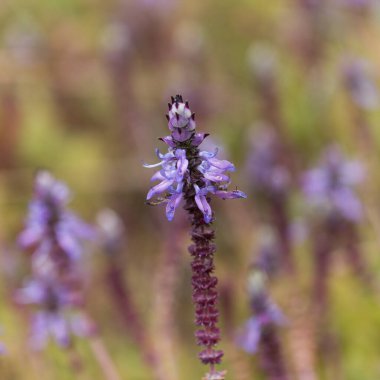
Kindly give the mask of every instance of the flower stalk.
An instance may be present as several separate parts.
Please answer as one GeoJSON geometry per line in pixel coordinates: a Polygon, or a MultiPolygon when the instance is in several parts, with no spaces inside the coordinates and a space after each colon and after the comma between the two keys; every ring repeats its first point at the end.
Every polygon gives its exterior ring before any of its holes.
{"type": "Polygon", "coordinates": [[[169,109],[167,116],[168,124],[171,134],[160,139],[170,147],[167,154],[161,154],[157,149],[157,156],[162,160],[157,164],[143,166],[148,167],[162,166],[160,170],[153,175],[152,180],[161,182],[151,188],[147,196],[148,204],[166,204],[166,216],[170,222],[174,217],[175,211],[183,199],[185,203],[184,208],[188,214],[191,225],[191,238],[193,243],[189,246],[189,251],[193,258],[191,265],[192,274],[193,301],[195,308],[195,324],[200,327],[195,334],[198,345],[204,347],[199,355],[201,362],[211,368],[205,376],[204,379],[223,380],[225,375],[225,371],[217,371],[215,366],[221,362],[223,352],[215,347],[220,339],[220,331],[217,325],[219,314],[217,307],[217,278],[213,274],[215,268],[214,263],[214,255],[216,248],[214,242],[215,234],[212,224],[214,218],[210,203],[212,194],[223,199],[246,198],[245,194],[239,190],[227,191],[230,179],[226,172],[235,170],[234,164],[226,160],[220,160],[216,158],[217,152],[200,151],[199,146],[208,135],[196,132],[195,115],[190,109],[188,101],[184,102],[181,95],[176,95],[168,105],[169,109]],[[153,196],[156,200],[152,201],[153,196]]]}

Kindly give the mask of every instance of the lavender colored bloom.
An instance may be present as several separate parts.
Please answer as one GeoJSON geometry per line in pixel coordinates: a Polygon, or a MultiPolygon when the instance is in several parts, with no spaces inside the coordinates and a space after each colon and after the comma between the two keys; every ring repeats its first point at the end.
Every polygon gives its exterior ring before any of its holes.
{"type": "Polygon", "coordinates": [[[34,348],[41,349],[45,346],[50,336],[54,338],[59,345],[63,347],[70,346],[72,335],[87,336],[94,332],[94,328],[81,309],[83,302],[82,285],[83,281],[79,264],[83,252],[82,241],[92,239],[95,235],[94,230],[66,208],[70,198],[70,193],[66,185],[55,179],[49,172],[43,171],[37,174],[35,181],[34,196],[29,206],[29,213],[24,231],[19,235],[19,242],[22,247],[32,252],[31,258],[32,278],[25,286],[16,293],[15,298],[18,303],[35,305],[37,309],[33,316],[31,326],[31,343],[34,348]]]}
{"type": "Polygon", "coordinates": [[[184,102],[182,96],[178,95],[169,103],[168,124],[171,134],[161,139],[169,146],[168,153],[164,154],[157,152],[160,162],[154,165],[145,165],[145,167],[152,167],[161,166],[161,170],[153,175],[152,180],[161,181],[148,192],[147,199],[151,199],[158,194],[163,196],[157,199],[159,203],[167,202],[166,213],[168,220],[172,220],[176,209],[183,199],[192,227],[191,233],[192,243],[189,248],[189,252],[193,256],[192,271],[193,300],[195,308],[195,324],[200,327],[195,334],[198,344],[204,348],[198,355],[202,363],[210,366],[210,370],[203,379],[224,380],[225,371],[215,371],[215,365],[220,363],[224,352],[215,348],[220,339],[220,331],[217,325],[219,314],[216,306],[218,294],[216,289],[217,279],[213,274],[214,269],[213,258],[216,248],[214,242],[214,232],[212,228],[213,214],[210,204],[210,195],[214,195],[223,199],[246,198],[245,194],[239,190],[231,191],[226,190],[231,180],[225,172],[234,171],[235,167],[230,161],[216,159],[217,152],[200,151],[199,146],[208,135],[196,132],[195,116],[190,110],[188,102],[184,102]]]}
{"type": "Polygon", "coordinates": [[[26,286],[18,291],[15,296],[16,303],[25,304],[32,304],[38,306],[38,311],[35,312],[32,318],[30,342],[33,348],[37,349],[41,349],[45,347],[50,336],[54,338],[58,345],[64,347],[68,347],[71,342],[71,335],[74,334],[80,336],[89,336],[92,332],[93,327],[87,318],[81,313],[75,310],[79,306],[83,303],[81,294],[66,286],[52,279],[46,278],[37,278],[29,281],[26,286]]]}
{"type": "Polygon", "coordinates": [[[67,205],[70,199],[70,193],[65,184],[56,180],[49,172],[42,171],[37,174],[35,181],[35,186],[34,197],[29,206],[29,213],[26,222],[25,228],[20,235],[18,240],[21,247],[25,249],[32,249],[37,255],[50,256],[53,251],[59,251],[59,255],[64,255],[68,261],[78,260],[82,254],[83,250],[82,245],[82,240],[88,240],[94,238],[94,232],[92,228],[81,220],[73,213],[67,210],[67,205]]]}
{"type": "Polygon", "coordinates": [[[307,172],[304,176],[303,181],[303,190],[307,200],[310,204],[327,215],[337,217],[352,222],[358,222],[362,217],[362,205],[354,189],[364,178],[364,170],[361,164],[357,161],[349,161],[345,160],[341,152],[337,147],[333,146],[326,150],[320,166],[307,172]]]}
{"type": "Polygon", "coordinates": [[[373,109],[378,107],[379,103],[379,95],[376,83],[370,74],[368,62],[358,59],[352,60],[345,64],[343,69],[345,85],[350,94],[352,99],[357,106],[364,109],[373,109]]]}
{"type": "MultiPolygon", "coordinates": [[[[162,194],[165,196],[160,200],[167,203],[166,214],[168,220],[172,221],[176,209],[180,204],[183,198],[183,193],[184,183],[189,181],[189,159],[186,154],[188,147],[197,148],[208,135],[195,132],[195,126],[194,115],[191,111],[187,102],[183,103],[180,99],[173,100],[171,105],[169,102],[168,125],[172,135],[161,138],[169,147],[168,153],[162,154],[157,150],[157,155],[161,161],[159,163],[151,165],[145,164],[144,167],[151,168],[159,166],[163,168],[154,174],[151,179],[153,181],[161,181],[160,183],[151,188],[147,195],[147,201],[157,195],[162,194]]],[[[200,151],[198,155],[197,175],[200,176],[201,184],[194,184],[195,196],[194,198],[199,209],[203,213],[205,222],[210,223],[212,219],[212,211],[207,199],[208,194],[213,194],[220,198],[225,199],[245,198],[246,196],[242,191],[227,191],[227,187],[230,182],[230,179],[226,172],[235,170],[234,164],[226,160],[220,160],[216,158],[217,150],[214,152],[200,151]]]]}

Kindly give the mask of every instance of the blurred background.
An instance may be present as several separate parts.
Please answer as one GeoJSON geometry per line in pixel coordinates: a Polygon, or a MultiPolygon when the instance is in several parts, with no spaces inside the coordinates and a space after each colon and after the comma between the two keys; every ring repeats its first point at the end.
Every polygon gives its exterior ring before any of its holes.
{"type": "MultiPolygon", "coordinates": [[[[37,169],[47,169],[71,188],[73,195],[70,207],[87,222],[117,235],[117,248],[111,249],[105,244],[89,243],[85,260],[86,306],[122,380],[201,379],[204,370],[198,359],[194,333],[187,217],[180,210],[169,224],[162,206],[152,207],[144,204],[152,173],[141,164],[158,162],[153,149],[166,150],[158,138],[168,133],[165,115],[170,95],[182,94],[196,114],[197,129],[211,134],[203,145],[209,150],[219,146],[219,156],[233,161],[237,169],[232,176],[232,183],[248,194],[248,200],[213,201],[217,236],[216,273],[219,278],[223,363],[230,379],[371,380],[380,378],[380,299],[379,295],[380,193],[378,153],[380,148],[379,71],[380,3],[376,0],[220,0],[198,1],[161,0],[1,0],[0,5],[0,211],[1,277],[0,338],[7,350],[0,360],[0,378],[9,380],[105,379],[86,337],[75,339],[75,359],[72,350],[60,349],[52,340],[43,351],[33,352],[28,345],[28,316],[31,310],[15,304],[13,294],[30,270],[29,257],[18,248],[16,240],[23,227],[37,169]],[[281,374],[275,374],[266,364],[265,337],[247,353],[239,346],[247,319],[261,317],[253,300],[258,288],[282,311],[281,322],[263,317],[260,326],[275,331],[281,356],[281,374]],[[327,172],[331,161],[343,170],[340,182],[345,191],[336,197],[328,193],[327,172]],[[319,166],[316,183],[310,184],[310,169],[319,166]],[[112,213],[98,214],[106,208],[114,210],[120,220],[112,213]]],[[[267,360],[280,360],[278,352],[267,360]]]]}

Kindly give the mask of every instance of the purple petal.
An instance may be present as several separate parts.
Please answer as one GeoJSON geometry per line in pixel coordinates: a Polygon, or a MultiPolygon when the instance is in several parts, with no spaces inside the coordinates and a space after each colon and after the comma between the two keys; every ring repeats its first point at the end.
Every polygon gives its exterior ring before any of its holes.
{"type": "Polygon", "coordinates": [[[188,140],[193,134],[193,132],[185,129],[183,129],[177,128],[173,130],[172,135],[174,139],[180,142],[182,142],[188,140]]]}
{"type": "Polygon", "coordinates": [[[363,212],[362,209],[362,205],[360,201],[353,192],[348,189],[343,188],[333,194],[333,201],[336,207],[341,213],[345,218],[353,222],[357,222],[361,220],[363,212]]]}
{"type": "Polygon", "coordinates": [[[173,183],[175,181],[171,180],[164,180],[162,182],[150,189],[147,195],[147,200],[151,199],[155,194],[161,193],[168,189],[173,183]]]}
{"type": "Polygon", "coordinates": [[[221,160],[214,158],[209,158],[208,161],[211,165],[215,167],[224,171],[235,171],[235,167],[234,164],[233,164],[227,160],[221,160]]]}
{"type": "Polygon", "coordinates": [[[72,233],[66,228],[59,228],[58,226],[57,233],[57,239],[61,248],[62,248],[69,257],[73,260],[77,260],[79,259],[81,255],[83,250],[81,246],[75,238],[74,238],[72,233]]]}
{"type": "Polygon", "coordinates": [[[228,191],[216,190],[213,194],[220,198],[225,199],[232,199],[243,198],[247,198],[247,195],[243,192],[238,190],[228,191]]]}
{"type": "Polygon", "coordinates": [[[166,136],[158,139],[160,140],[167,144],[169,147],[174,148],[176,147],[176,145],[171,136],[166,136]]]}
{"type": "Polygon", "coordinates": [[[203,214],[205,223],[210,223],[212,219],[212,211],[210,206],[206,199],[205,195],[202,194],[198,186],[194,185],[194,187],[196,191],[195,200],[197,205],[199,209],[203,214]]]}
{"type": "Polygon", "coordinates": [[[28,248],[33,246],[39,242],[42,238],[44,234],[44,230],[43,226],[39,225],[32,225],[28,227],[19,235],[18,240],[18,244],[23,248],[28,248]]]}
{"type": "Polygon", "coordinates": [[[152,168],[156,167],[161,166],[163,162],[161,160],[159,163],[153,164],[143,164],[143,167],[148,168],[152,168]]]}
{"type": "Polygon", "coordinates": [[[178,158],[177,165],[177,175],[179,176],[179,180],[181,180],[183,177],[188,167],[188,161],[186,158],[186,154],[185,150],[179,149],[176,152],[176,157],[178,158]]]}
{"type": "Polygon", "coordinates": [[[178,207],[182,199],[183,195],[183,194],[181,191],[180,193],[176,193],[172,195],[168,203],[167,204],[166,211],[166,215],[168,220],[171,221],[173,220],[176,208],[178,207]]]}
{"type": "Polygon", "coordinates": [[[151,178],[152,183],[154,181],[158,181],[156,180],[162,181],[166,179],[163,175],[161,171],[157,171],[159,172],[156,172],[151,178]]]}
{"type": "Polygon", "coordinates": [[[218,152],[218,148],[215,148],[214,152],[202,151],[199,153],[199,156],[204,158],[208,160],[215,157],[216,156],[218,152]]]}
{"type": "Polygon", "coordinates": [[[211,172],[207,171],[204,173],[204,177],[209,180],[215,182],[227,182],[230,180],[229,176],[215,172],[211,172]]]}
{"type": "Polygon", "coordinates": [[[209,136],[209,134],[207,133],[196,133],[193,138],[192,141],[192,145],[194,146],[198,146],[203,142],[205,138],[209,136]]]}
{"type": "Polygon", "coordinates": [[[45,292],[43,287],[41,283],[37,281],[32,280],[23,288],[19,290],[15,293],[15,297],[14,297],[16,302],[22,304],[38,304],[42,303],[45,298],[45,292]]]}

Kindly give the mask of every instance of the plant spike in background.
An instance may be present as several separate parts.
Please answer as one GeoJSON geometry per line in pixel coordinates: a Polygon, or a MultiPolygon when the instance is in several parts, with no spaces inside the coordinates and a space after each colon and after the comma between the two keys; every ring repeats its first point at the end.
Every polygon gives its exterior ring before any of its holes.
{"type": "Polygon", "coordinates": [[[58,344],[63,347],[70,347],[72,343],[72,335],[90,335],[94,334],[93,328],[81,310],[84,302],[83,293],[83,282],[80,262],[83,252],[82,242],[93,238],[92,228],[66,208],[70,198],[70,192],[64,183],[57,180],[47,171],[41,171],[36,175],[35,182],[34,196],[29,206],[29,212],[25,228],[19,237],[19,243],[23,249],[31,251],[32,278],[23,289],[19,290],[16,295],[16,301],[22,304],[35,304],[39,306],[39,311],[34,315],[31,326],[31,343],[34,348],[40,349],[44,348],[50,335],[54,337],[58,344]]]}
{"type": "MultiPolygon", "coordinates": [[[[30,342],[34,349],[44,349],[50,336],[54,338],[58,345],[63,348],[69,349],[73,352],[75,335],[88,338],[93,353],[103,372],[105,380],[120,380],[120,377],[100,337],[95,324],[89,317],[84,309],[85,300],[82,261],[84,253],[83,241],[95,239],[95,230],[67,208],[71,195],[67,186],[53,177],[48,171],[39,171],[35,177],[34,195],[30,204],[26,225],[19,237],[19,244],[26,251],[32,252],[30,262],[32,271],[31,278],[24,287],[17,292],[15,297],[17,303],[37,305],[38,309],[34,314],[32,320],[30,342]]],[[[79,356],[75,354],[75,360],[78,364],[72,363],[75,369],[80,361],[79,356]]]]}
{"type": "Polygon", "coordinates": [[[212,227],[213,213],[209,203],[209,194],[213,194],[223,199],[246,198],[245,194],[238,190],[226,191],[231,179],[225,172],[235,170],[234,165],[226,160],[220,160],[216,158],[217,152],[200,151],[199,146],[208,135],[196,132],[195,115],[190,109],[188,102],[184,102],[181,95],[176,95],[169,104],[168,123],[171,134],[160,139],[170,147],[167,154],[161,154],[157,149],[157,154],[161,161],[156,165],[143,165],[149,167],[161,166],[163,168],[152,176],[152,180],[159,180],[160,184],[153,186],[146,197],[149,202],[156,194],[163,194],[158,203],[166,203],[166,215],[169,221],[173,219],[175,211],[183,199],[192,226],[191,235],[193,244],[189,247],[189,251],[193,257],[192,271],[193,300],[195,307],[195,322],[200,328],[196,333],[197,343],[205,348],[199,354],[201,362],[210,366],[210,371],[206,374],[204,379],[221,380],[225,379],[225,371],[216,371],[215,365],[220,363],[224,352],[215,348],[220,339],[220,331],[217,326],[219,313],[216,306],[217,298],[217,278],[212,275],[214,268],[213,258],[216,248],[214,242],[214,231],[212,227]]]}

